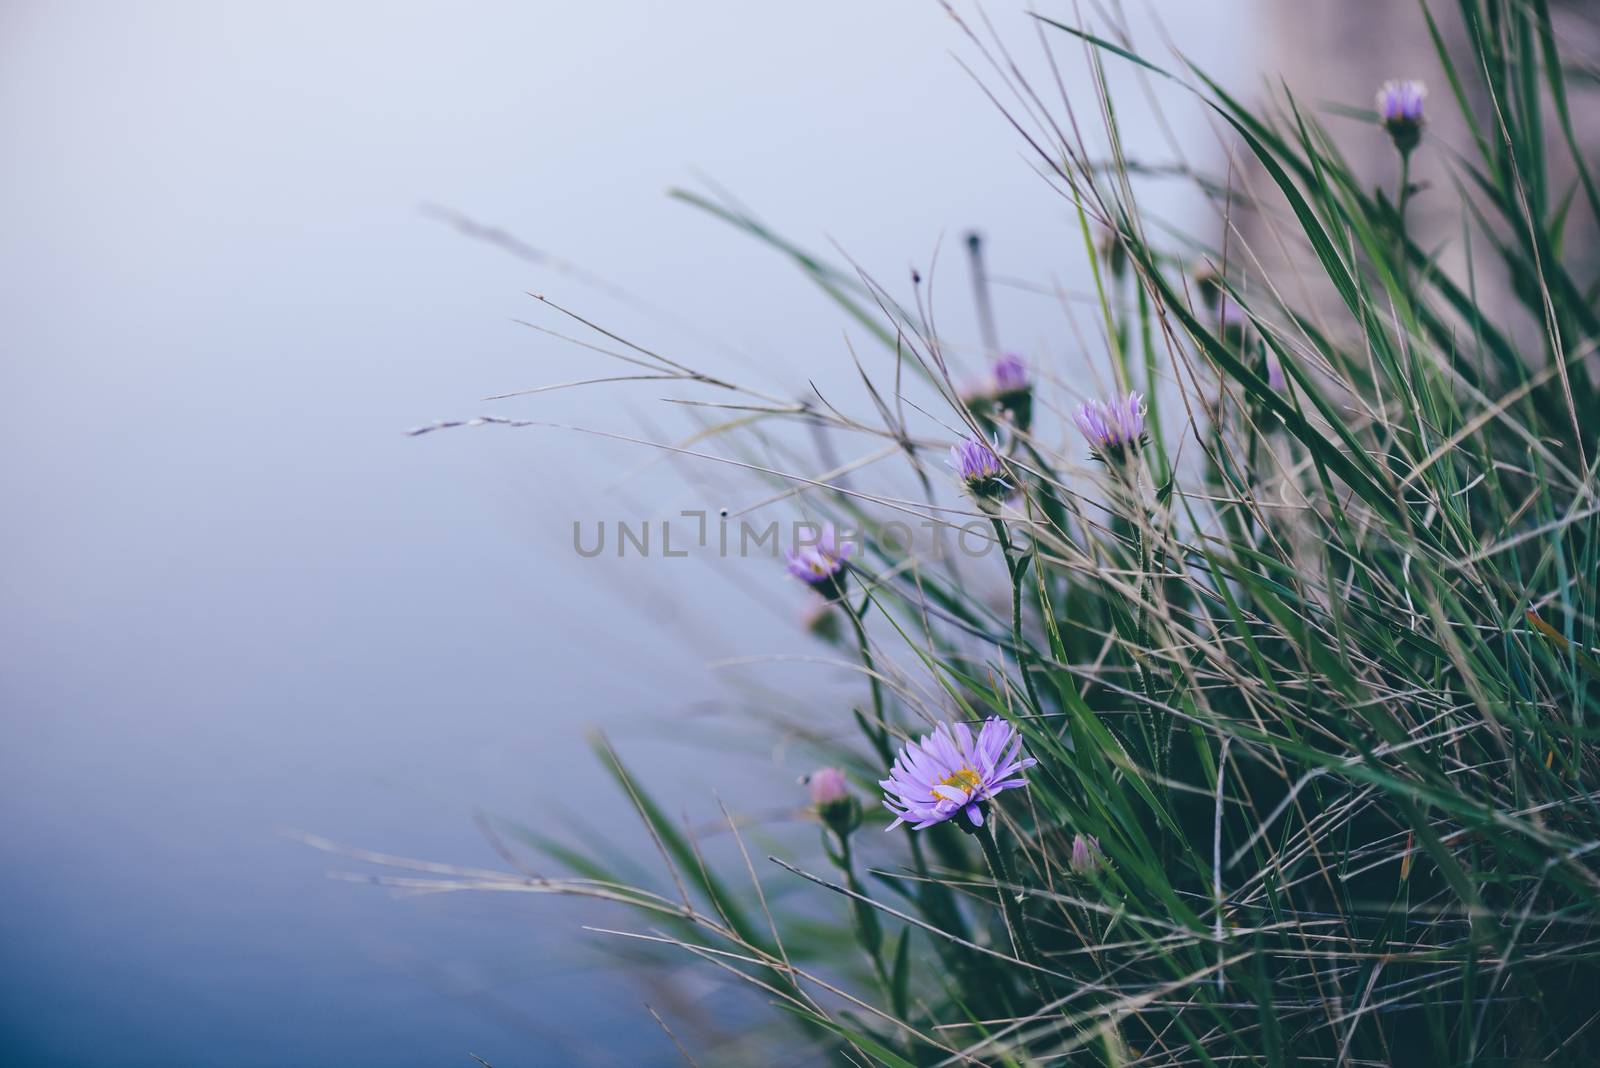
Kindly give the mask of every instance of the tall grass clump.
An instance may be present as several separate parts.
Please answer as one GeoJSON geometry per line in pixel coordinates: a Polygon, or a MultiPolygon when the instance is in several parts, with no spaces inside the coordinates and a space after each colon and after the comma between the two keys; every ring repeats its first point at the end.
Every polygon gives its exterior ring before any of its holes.
{"type": "Polygon", "coordinates": [[[674,1029],[688,1063],[889,1065],[1600,1063],[1600,638],[1597,634],[1600,280],[1589,266],[1600,195],[1575,129],[1567,81],[1590,74],[1563,57],[1545,0],[1462,0],[1447,12],[1417,9],[1418,39],[1434,42],[1446,85],[1352,85],[1344,108],[1296,99],[1278,84],[1249,106],[1174,51],[1153,58],[1119,33],[1038,17],[1047,75],[1033,79],[991,33],[964,25],[980,82],[1075,221],[1079,255],[1091,265],[1103,396],[1072,387],[1084,373],[1001,352],[976,237],[967,249],[983,310],[979,343],[940,336],[924,276],[900,300],[880,281],[791,245],[735,206],[679,194],[788,257],[840,305],[857,345],[858,397],[777,401],[614,337],[654,377],[679,381],[707,416],[688,453],[732,462],[830,533],[791,551],[791,572],[814,590],[823,638],[859,669],[856,700],[774,722],[826,766],[810,783],[822,852],[768,857],[731,813],[716,853],[651,799],[649,784],[603,744],[602,761],[636,807],[659,854],[658,874],[627,877],[602,846],[536,842],[571,870],[568,876],[430,868],[401,884],[585,894],[637,912],[627,933],[748,988],[775,1009],[771,1024],[705,1038],[674,1029]],[[1106,72],[1113,66],[1193,99],[1230,147],[1226,168],[1167,167],[1165,180],[1192,181],[1217,210],[1213,233],[1177,233],[1140,210],[1148,169],[1122,141],[1106,72]],[[1353,122],[1398,163],[1399,184],[1380,183],[1340,153],[1328,124],[1353,122]],[[1421,202],[1460,214],[1445,245],[1422,244],[1407,220],[1421,202]],[[1086,65],[1096,93],[1074,99],[1050,73],[1064,57],[1086,65]],[[820,466],[801,447],[819,433],[846,459],[820,466]],[[927,522],[935,534],[911,544],[890,525],[927,522]],[[1445,45],[1444,15],[1465,26],[1465,49],[1445,45]],[[1426,158],[1446,179],[1414,184],[1412,167],[1426,158]],[[951,551],[958,535],[988,552],[951,551]]]}

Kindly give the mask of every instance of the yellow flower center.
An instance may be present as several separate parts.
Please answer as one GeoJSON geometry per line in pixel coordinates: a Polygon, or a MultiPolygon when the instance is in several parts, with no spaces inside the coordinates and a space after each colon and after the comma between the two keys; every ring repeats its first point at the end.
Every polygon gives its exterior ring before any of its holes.
{"type": "Polygon", "coordinates": [[[981,783],[980,777],[974,769],[964,767],[941,779],[940,784],[954,787],[969,793],[978,788],[981,783]]]}

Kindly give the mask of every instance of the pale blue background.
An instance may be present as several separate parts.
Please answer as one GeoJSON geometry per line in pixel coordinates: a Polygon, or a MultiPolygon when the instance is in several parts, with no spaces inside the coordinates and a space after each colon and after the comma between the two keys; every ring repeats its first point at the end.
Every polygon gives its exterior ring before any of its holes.
{"type": "MultiPolygon", "coordinates": [[[[0,1062],[31,1065],[466,1065],[664,1064],[675,1055],[640,1007],[648,995],[576,929],[593,912],[545,899],[408,898],[324,878],[330,860],[274,833],[288,825],[379,850],[497,865],[470,822],[475,808],[534,820],[565,804],[628,842],[632,824],[585,750],[584,729],[605,724],[671,802],[710,819],[715,784],[735,806],[764,810],[794,802],[801,757],[762,751],[729,762],[660,740],[669,723],[743,701],[707,662],[739,654],[814,652],[793,626],[804,597],[767,564],[730,573],[698,560],[631,567],[575,560],[567,546],[572,518],[715,505],[641,450],[547,430],[473,430],[406,439],[406,426],[487,411],[619,429],[683,426],[653,387],[484,404],[480,396],[593,373],[591,358],[510,322],[524,316],[557,327],[522,291],[536,288],[690,360],[795,395],[810,378],[849,394],[843,320],[778,257],[662,194],[703,171],[787,232],[824,249],[832,239],[894,286],[945,240],[947,324],[971,323],[956,248],[969,225],[990,232],[996,272],[1075,286],[1084,266],[1071,215],[1035,174],[1019,140],[949,54],[974,55],[936,4],[902,0],[465,4],[3,2],[0,13],[0,655],[0,1062]],[[746,360],[560,273],[519,263],[418,214],[425,201],[454,206],[603,276],[746,354],[746,360]]],[[[1177,39],[1234,83],[1246,50],[1234,4],[1157,3],[1177,39]]],[[[1009,294],[1001,310],[1012,343],[1058,356],[1076,347],[1052,301],[1009,294]]],[[[1079,106],[1095,122],[1079,50],[1057,37],[1079,106]]],[[[1167,154],[1138,106],[1128,104],[1129,140],[1167,154]]],[[[998,20],[1019,51],[1038,49],[1025,19],[998,20]]],[[[1184,142],[1216,162],[1211,133],[1191,122],[1184,142]]],[[[1194,202],[1152,187],[1153,203],[1176,217],[1194,202]]]]}

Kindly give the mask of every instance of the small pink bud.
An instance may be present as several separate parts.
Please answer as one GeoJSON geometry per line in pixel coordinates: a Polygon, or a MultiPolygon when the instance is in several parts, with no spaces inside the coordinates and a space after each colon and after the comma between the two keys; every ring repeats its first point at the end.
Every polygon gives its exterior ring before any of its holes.
{"type": "Polygon", "coordinates": [[[847,779],[842,771],[835,767],[824,767],[813,773],[808,780],[810,798],[813,805],[820,809],[845,800],[849,795],[847,779]]]}
{"type": "Polygon", "coordinates": [[[1103,857],[1097,838],[1079,833],[1074,836],[1068,865],[1074,873],[1082,875],[1098,870],[1103,865],[1103,857]]]}

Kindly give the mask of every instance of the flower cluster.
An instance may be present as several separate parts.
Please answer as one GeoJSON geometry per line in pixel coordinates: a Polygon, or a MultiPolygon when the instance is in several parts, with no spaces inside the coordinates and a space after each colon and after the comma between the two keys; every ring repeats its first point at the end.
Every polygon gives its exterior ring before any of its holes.
{"type": "Polygon", "coordinates": [[[851,549],[849,545],[839,545],[833,523],[822,525],[815,543],[797,546],[786,553],[787,568],[791,575],[806,583],[830,601],[842,597],[844,590],[844,568],[851,549]]]}
{"type": "Polygon", "coordinates": [[[1080,405],[1074,415],[1074,422],[1091,447],[1091,453],[1095,458],[1107,463],[1132,457],[1145,442],[1145,407],[1142,394],[1133,390],[1126,398],[1107,401],[1096,400],[1080,405]]]}
{"type": "Polygon", "coordinates": [[[1380,121],[1402,153],[1409,153],[1419,141],[1424,120],[1424,101],[1428,91],[1420,80],[1387,80],[1377,93],[1376,102],[1380,121]]]}
{"type": "Polygon", "coordinates": [[[1005,477],[1005,471],[997,454],[992,446],[978,439],[966,439],[951,448],[949,465],[962,481],[970,493],[980,501],[1001,502],[1012,494],[1012,487],[1005,477]]]}
{"type": "Polygon", "coordinates": [[[962,812],[972,828],[984,825],[986,803],[1001,792],[1027,785],[1020,773],[1037,762],[1022,755],[1021,740],[1013,726],[997,716],[985,721],[975,739],[966,724],[942,724],[920,740],[908,742],[897,756],[889,778],[879,782],[885,792],[885,805],[896,817],[889,830],[908,822],[916,831],[943,822],[962,812]]]}

